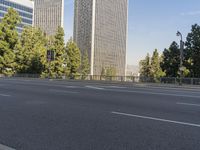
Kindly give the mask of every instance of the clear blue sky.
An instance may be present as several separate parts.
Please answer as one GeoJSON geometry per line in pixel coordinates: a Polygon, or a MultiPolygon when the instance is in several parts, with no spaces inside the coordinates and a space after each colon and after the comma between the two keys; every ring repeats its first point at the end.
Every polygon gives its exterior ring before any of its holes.
{"type": "MultiPolygon", "coordinates": [[[[191,29],[191,25],[196,23],[200,25],[200,0],[129,0],[129,23],[128,40],[127,59],[127,63],[131,65],[138,65],[139,60],[145,57],[146,53],[151,53],[156,47],[162,53],[163,49],[168,47],[173,40],[178,42],[179,38],[176,35],[177,30],[180,30],[185,38],[187,34],[191,29]]],[[[65,0],[65,28],[66,40],[70,38],[73,34],[73,16],[74,10],[73,6],[74,0],[65,0]]]]}

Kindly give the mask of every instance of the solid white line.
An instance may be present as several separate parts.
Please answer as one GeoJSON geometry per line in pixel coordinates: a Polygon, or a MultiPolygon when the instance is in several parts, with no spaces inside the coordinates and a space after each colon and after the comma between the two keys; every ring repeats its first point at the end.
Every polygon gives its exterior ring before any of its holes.
{"type": "Polygon", "coordinates": [[[0,150],[16,150],[12,148],[4,145],[0,144],[0,150]]]}
{"type": "Polygon", "coordinates": [[[0,94],[0,96],[6,97],[10,97],[11,95],[4,94],[0,94]]]}
{"type": "Polygon", "coordinates": [[[118,89],[115,90],[107,89],[107,91],[119,92],[132,93],[145,94],[156,95],[171,96],[180,97],[195,98],[200,98],[200,96],[185,95],[183,94],[171,94],[156,92],[149,92],[137,91],[123,90],[116,90],[118,89]]]}
{"type": "Polygon", "coordinates": [[[63,93],[72,94],[76,94],[80,92],[71,91],[59,90],[55,89],[51,89],[48,91],[59,93],[63,93]]]}
{"type": "Polygon", "coordinates": [[[76,86],[63,86],[66,88],[79,88],[76,86]]]}
{"type": "Polygon", "coordinates": [[[137,115],[124,113],[120,112],[110,112],[113,114],[117,115],[126,116],[138,118],[144,119],[157,121],[170,123],[182,125],[196,127],[200,128],[200,124],[196,124],[184,122],[177,121],[164,119],[160,118],[156,118],[152,117],[144,116],[137,115]]]}
{"type": "Polygon", "coordinates": [[[97,87],[93,86],[84,86],[87,88],[99,90],[104,90],[104,88],[97,87]]]}
{"type": "Polygon", "coordinates": [[[102,87],[109,88],[122,89],[127,89],[127,87],[114,86],[104,86],[102,87]]]}
{"type": "Polygon", "coordinates": [[[192,106],[200,107],[200,104],[196,104],[186,103],[182,103],[178,102],[177,105],[181,105],[192,106]]]}

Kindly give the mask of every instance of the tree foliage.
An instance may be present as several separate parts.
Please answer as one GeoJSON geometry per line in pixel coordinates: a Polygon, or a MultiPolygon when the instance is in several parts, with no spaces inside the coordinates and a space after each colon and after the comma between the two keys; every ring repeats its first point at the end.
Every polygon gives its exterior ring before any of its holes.
{"type": "Polygon", "coordinates": [[[88,53],[87,51],[84,51],[84,53],[82,57],[81,70],[81,74],[84,76],[88,75],[90,72],[90,66],[89,62],[88,53]]]}
{"type": "Polygon", "coordinates": [[[160,57],[157,49],[155,49],[152,56],[151,60],[151,64],[150,69],[151,67],[151,71],[150,74],[151,72],[150,76],[154,78],[156,78],[163,77],[165,74],[162,70],[160,66],[161,61],[161,57],[160,57]]]}
{"type": "Polygon", "coordinates": [[[15,54],[14,49],[18,42],[18,33],[16,29],[16,27],[20,22],[21,20],[19,15],[14,9],[10,8],[9,7],[8,12],[1,21],[0,24],[0,74],[4,74],[9,76],[15,73],[16,62],[15,61],[15,54]]]}
{"type": "Polygon", "coordinates": [[[195,77],[200,78],[200,26],[196,24],[194,25],[193,25],[190,33],[188,34],[186,42],[185,59],[185,66],[189,69],[191,78],[192,77],[195,77]]]}
{"type": "Polygon", "coordinates": [[[101,72],[101,76],[113,77],[117,75],[117,71],[115,67],[103,67],[101,72]]]}
{"type": "Polygon", "coordinates": [[[169,48],[164,50],[163,53],[163,59],[161,63],[161,67],[164,72],[165,72],[167,77],[177,77],[179,75],[180,59],[180,50],[178,45],[175,41],[173,42],[172,43],[169,48]]]}
{"type": "Polygon", "coordinates": [[[64,31],[62,27],[58,27],[57,34],[56,32],[55,36],[48,37],[48,41],[46,49],[46,51],[49,50],[54,52],[54,60],[47,60],[46,58],[45,65],[45,69],[42,74],[42,77],[59,78],[66,75],[65,64],[65,50],[64,35],[64,31]]]}
{"type": "Polygon", "coordinates": [[[151,58],[149,54],[148,53],[145,59],[140,61],[140,72],[141,76],[146,77],[156,78],[163,77],[165,74],[162,70],[160,66],[161,61],[161,57],[160,57],[158,52],[156,48],[153,53],[152,57],[151,58]]]}
{"type": "Polygon", "coordinates": [[[31,27],[26,27],[22,33],[19,41],[15,48],[16,54],[17,69],[18,73],[38,74],[41,74],[42,70],[43,71],[46,60],[46,39],[44,35],[40,29],[31,27]]]}
{"type": "Polygon", "coordinates": [[[140,75],[146,77],[150,77],[151,75],[151,59],[149,53],[148,53],[145,58],[145,59],[140,61],[139,66],[140,64],[140,75]]]}
{"type": "Polygon", "coordinates": [[[115,67],[108,67],[104,70],[106,70],[106,76],[116,76],[116,74],[117,72],[115,67]]]}
{"type": "Polygon", "coordinates": [[[69,70],[69,75],[73,77],[79,74],[79,70],[81,65],[81,55],[80,50],[76,44],[71,38],[67,43],[66,47],[66,51],[68,59],[68,63],[67,66],[69,70]]]}

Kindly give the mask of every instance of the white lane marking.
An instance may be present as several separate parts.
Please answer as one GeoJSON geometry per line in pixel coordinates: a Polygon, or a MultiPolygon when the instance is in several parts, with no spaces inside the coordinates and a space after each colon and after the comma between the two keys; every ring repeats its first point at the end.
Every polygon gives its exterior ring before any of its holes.
{"type": "Polygon", "coordinates": [[[150,120],[164,122],[176,124],[183,125],[187,126],[196,127],[200,128],[200,124],[196,124],[184,122],[177,121],[164,119],[160,118],[156,118],[147,116],[142,116],[138,115],[130,114],[119,112],[111,112],[112,114],[131,117],[137,118],[150,120]]]}
{"type": "Polygon", "coordinates": [[[170,86],[164,85],[160,86],[152,85],[146,85],[134,84],[137,85],[132,87],[145,88],[157,89],[172,90],[176,90],[191,91],[195,91],[193,90],[198,91],[200,90],[200,88],[196,86],[195,88],[195,86],[193,87],[187,86],[189,87],[186,86],[182,87],[170,86]]]}
{"type": "Polygon", "coordinates": [[[94,86],[84,86],[87,88],[99,90],[104,90],[104,88],[102,88],[94,86]]]}
{"type": "Polygon", "coordinates": [[[4,94],[0,94],[0,96],[6,97],[10,97],[11,95],[4,94]]]}
{"type": "Polygon", "coordinates": [[[0,150],[16,150],[12,148],[4,145],[0,144],[0,150]]]}
{"type": "Polygon", "coordinates": [[[181,105],[192,106],[200,107],[200,104],[185,103],[177,102],[177,105],[181,105]]]}
{"type": "Polygon", "coordinates": [[[66,88],[79,88],[76,86],[63,86],[66,88]]]}
{"type": "Polygon", "coordinates": [[[127,89],[127,87],[115,86],[102,86],[100,87],[109,88],[122,89],[127,89]]]}
{"type": "Polygon", "coordinates": [[[151,91],[159,90],[163,92],[174,92],[175,91],[177,93],[182,93],[187,92],[195,94],[199,94],[200,92],[200,91],[194,90],[193,91],[189,89],[188,90],[179,88],[180,89],[176,89],[176,90],[172,88],[171,89],[169,88],[158,88],[148,87],[142,88],[138,87],[140,88],[136,87],[134,87],[131,89],[138,90],[144,90],[152,92],[151,91]]]}
{"type": "Polygon", "coordinates": [[[49,89],[49,91],[59,93],[63,93],[72,94],[76,94],[80,92],[71,91],[61,90],[53,89],[49,89]]]}
{"type": "Polygon", "coordinates": [[[180,97],[195,98],[200,98],[200,96],[185,95],[183,94],[171,94],[156,92],[149,92],[137,91],[123,90],[116,90],[118,89],[115,90],[107,89],[107,91],[119,92],[132,93],[144,94],[157,95],[171,96],[180,97]]]}

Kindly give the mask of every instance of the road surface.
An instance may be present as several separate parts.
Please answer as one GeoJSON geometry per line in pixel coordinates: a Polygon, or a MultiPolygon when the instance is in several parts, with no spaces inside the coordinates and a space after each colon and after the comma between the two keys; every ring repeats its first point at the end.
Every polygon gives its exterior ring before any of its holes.
{"type": "Polygon", "coordinates": [[[129,87],[117,85],[113,85],[82,82],[58,81],[19,79],[0,79],[0,150],[94,150],[200,150],[200,89],[185,89],[158,87],[149,87],[137,86],[129,87]]]}

